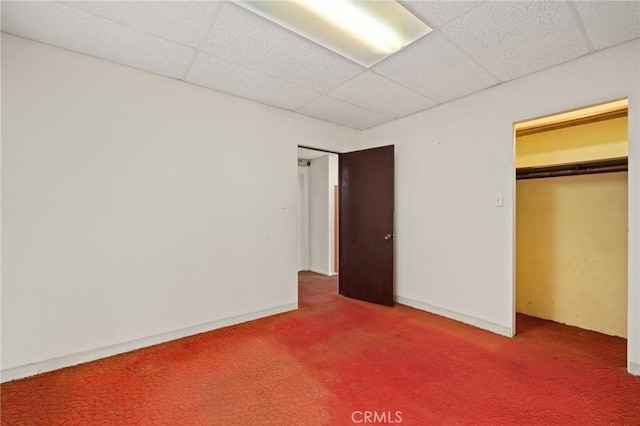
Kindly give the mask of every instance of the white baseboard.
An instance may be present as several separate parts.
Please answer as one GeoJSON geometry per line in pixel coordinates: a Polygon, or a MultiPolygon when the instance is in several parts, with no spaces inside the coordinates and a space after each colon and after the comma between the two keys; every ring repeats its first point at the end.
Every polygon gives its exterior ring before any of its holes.
{"type": "Polygon", "coordinates": [[[395,297],[396,302],[405,305],[445,317],[471,325],[494,333],[508,337],[513,337],[512,329],[501,325],[446,309],[437,307],[429,304],[398,296],[395,297]]]}
{"type": "Polygon", "coordinates": [[[627,370],[629,374],[637,376],[640,376],[640,364],[628,361],[628,368],[627,370]]]}
{"type": "Polygon", "coordinates": [[[297,309],[298,303],[288,304],[206,323],[170,332],[152,336],[110,346],[73,354],[7,369],[0,372],[0,382],[4,382],[19,379],[62,368],[80,364],[150,346],[213,330],[297,309]]]}
{"type": "Polygon", "coordinates": [[[337,273],[333,273],[321,270],[310,268],[308,271],[323,275],[328,276],[333,276],[337,275],[337,273]]]}

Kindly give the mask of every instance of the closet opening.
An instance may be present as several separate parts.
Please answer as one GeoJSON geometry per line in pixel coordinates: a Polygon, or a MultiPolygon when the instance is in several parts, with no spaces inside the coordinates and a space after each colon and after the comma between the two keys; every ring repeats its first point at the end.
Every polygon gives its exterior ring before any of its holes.
{"type": "Polygon", "coordinates": [[[628,198],[628,142],[627,103],[627,99],[515,124],[515,320],[516,335],[532,323],[531,318],[539,318],[623,338],[627,337],[628,282],[627,278],[628,198]]]}

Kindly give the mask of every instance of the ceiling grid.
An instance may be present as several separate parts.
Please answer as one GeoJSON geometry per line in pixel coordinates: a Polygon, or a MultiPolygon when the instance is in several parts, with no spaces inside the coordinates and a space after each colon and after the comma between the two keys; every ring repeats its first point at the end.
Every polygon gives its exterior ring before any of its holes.
{"type": "Polygon", "coordinates": [[[640,1],[401,1],[406,8],[430,26],[433,31],[368,69],[267,20],[230,1],[104,1],[36,2],[2,1],[2,31],[156,74],[358,129],[370,128],[568,61],[640,37],[640,1]]]}

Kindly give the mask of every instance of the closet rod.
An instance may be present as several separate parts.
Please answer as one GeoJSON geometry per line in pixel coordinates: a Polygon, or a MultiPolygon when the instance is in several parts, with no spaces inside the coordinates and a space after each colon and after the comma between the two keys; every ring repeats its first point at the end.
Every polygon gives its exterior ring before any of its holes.
{"type": "Polygon", "coordinates": [[[568,163],[548,166],[526,167],[516,169],[516,180],[570,176],[587,174],[606,173],[628,171],[628,157],[616,158],[574,163],[568,163]]]}

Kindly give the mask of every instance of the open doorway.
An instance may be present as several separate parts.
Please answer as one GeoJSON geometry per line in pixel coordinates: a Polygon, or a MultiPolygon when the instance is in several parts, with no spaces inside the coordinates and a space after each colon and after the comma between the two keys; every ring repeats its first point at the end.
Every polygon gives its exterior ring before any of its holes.
{"type": "Polygon", "coordinates": [[[338,206],[337,202],[338,178],[338,154],[304,147],[298,147],[298,299],[300,308],[325,302],[338,292],[338,206]]]}
{"type": "Polygon", "coordinates": [[[335,276],[338,271],[338,229],[338,207],[336,194],[338,185],[338,154],[321,150],[298,147],[298,188],[299,192],[298,221],[298,271],[309,271],[328,276],[335,276]]]}
{"type": "Polygon", "coordinates": [[[623,338],[627,338],[628,187],[627,166],[628,146],[627,101],[622,100],[515,124],[516,199],[515,204],[515,329],[519,333],[518,321],[527,317],[540,318],[623,338]]]}

